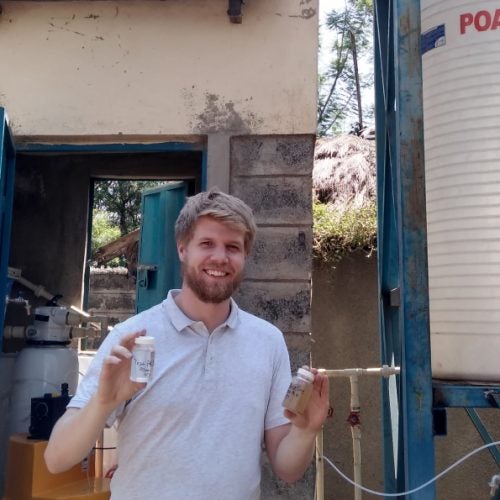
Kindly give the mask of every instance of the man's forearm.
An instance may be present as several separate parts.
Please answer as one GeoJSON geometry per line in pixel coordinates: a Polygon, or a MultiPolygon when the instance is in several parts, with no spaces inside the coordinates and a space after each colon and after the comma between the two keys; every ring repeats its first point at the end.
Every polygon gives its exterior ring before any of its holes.
{"type": "Polygon", "coordinates": [[[52,432],[44,455],[47,466],[51,473],[58,473],[67,470],[85,458],[94,445],[104,428],[108,417],[113,412],[113,407],[100,404],[96,397],[93,397],[86,406],[81,409],[68,409],[64,415],[57,422],[52,432]]]}
{"type": "Polygon", "coordinates": [[[292,425],[287,435],[280,442],[273,461],[273,467],[277,475],[282,479],[290,483],[292,483],[300,479],[308,467],[311,463],[314,454],[316,433],[310,430],[302,429],[292,425]]]}

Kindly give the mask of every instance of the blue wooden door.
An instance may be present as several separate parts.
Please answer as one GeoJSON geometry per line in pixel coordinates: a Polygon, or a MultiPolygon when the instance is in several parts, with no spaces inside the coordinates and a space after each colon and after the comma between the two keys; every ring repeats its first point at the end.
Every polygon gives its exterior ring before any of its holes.
{"type": "Polygon", "coordinates": [[[136,291],[136,311],[140,312],[159,303],[164,299],[171,288],[179,288],[181,284],[181,266],[178,258],[174,230],[175,221],[185,202],[188,190],[185,182],[173,182],[164,186],[143,191],[141,211],[142,212],[139,245],[136,291]]]}
{"type": "Polygon", "coordinates": [[[4,108],[0,107],[0,156],[1,160],[0,169],[0,295],[0,351],[1,349],[3,334],[2,335],[5,312],[5,297],[8,293],[7,289],[8,277],[8,264],[9,258],[11,226],[15,168],[15,150],[13,141],[8,124],[7,116],[4,108]]]}

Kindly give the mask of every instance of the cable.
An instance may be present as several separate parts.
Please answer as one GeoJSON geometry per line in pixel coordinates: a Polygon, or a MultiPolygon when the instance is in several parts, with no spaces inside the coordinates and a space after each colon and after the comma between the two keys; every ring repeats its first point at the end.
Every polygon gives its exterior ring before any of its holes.
{"type": "Polygon", "coordinates": [[[375,491],[365,487],[355,482],[348,477],[330,461],[327,457],[323,456],[323,459],[344,479],[352,485],[368,493],[379,496],[395,497],[412,494],[426,487],[440,478],[464,461],[477,453],[492,446],[500,445],[500,441],[494,441],[496,442],[488,443],[470,452],[461,458],[437,475],[425,483],[408,491],[400,493],[387,493],[375,491]]]}

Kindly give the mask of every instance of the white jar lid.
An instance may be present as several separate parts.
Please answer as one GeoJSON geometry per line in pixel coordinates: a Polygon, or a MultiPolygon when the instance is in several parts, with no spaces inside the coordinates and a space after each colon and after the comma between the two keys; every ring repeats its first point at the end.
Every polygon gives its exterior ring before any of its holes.
{"type": "Polygon", "coordinates": [[[155,338],[151,336],[140,336],[135,339],[135,344],[149,345],[153,345],[155,340],[155,338]]]}
{"type": "Polygon", "coordinates": [[[315,381],[314,380],[314,374],[308,370],[304,368],[299,368],[297,371],[298,375],[299,375],[311,382],[315,381]]]}

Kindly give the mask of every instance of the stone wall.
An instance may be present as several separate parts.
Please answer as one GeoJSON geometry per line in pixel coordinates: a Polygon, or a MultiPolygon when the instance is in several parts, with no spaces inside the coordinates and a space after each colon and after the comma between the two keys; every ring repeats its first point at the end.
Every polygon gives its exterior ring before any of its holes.
{"type": "Polygon", "coordinates": [[[92,315],[108,317],[110,326],[122,321],[135,314],[135,280],[128,275],[127,269],[123,268],[91,268],[90,273],[88,311],[92,315]]]}
{"type": "MultiPolygon", "coordinates": [[[[230,139],[230,192],[244,200],[253,209],[258,227],[257,241],[246,268],[246,278],[235,298],[242,308],[260,316],[274,324],[284,332],[290,355],[293,371],[299,366],[310,362],[311,342],[311,310],[312,172],[315,135],[272,136],[235,136],[230,139]]],[[[284,498],[305,500],[314,498],[315,470],[311,466],[302,480],[292,486],[286,485],[273,474],[264,455],[266,465],[263,470],[262,500],[284,498]]]]}

